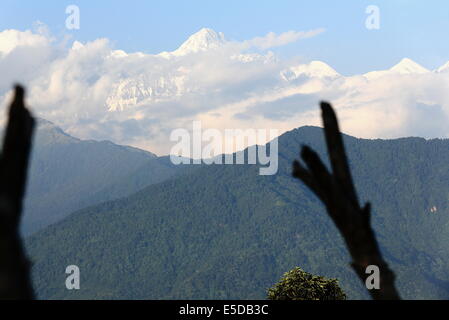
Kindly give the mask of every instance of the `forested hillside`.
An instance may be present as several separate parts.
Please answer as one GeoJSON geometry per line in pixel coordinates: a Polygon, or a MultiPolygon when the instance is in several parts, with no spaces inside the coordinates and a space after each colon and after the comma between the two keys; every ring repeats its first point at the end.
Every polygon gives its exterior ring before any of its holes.
{"type": "Polygon", "coordinates": [[[26,197],[24,207],[25,211],[22,221],[22,230],[24,234],[29,234],[43,227],[60,220],[73,211],[108,200],[129,195],[151,184],[160,182],[172,176],[177,168],[167,161],[157,157],[151,153],[130,147],[117,145],[108,141],[80,140],[69,135],[50,122],[43,119],[39,119],[32,150],[26,197]]]}
{"type": "MultiPolygon", "coordinates": [[[[338,279],[349,299],[367,298],[366,291],[348,265],[350,261],[342,240],[321,204],[310,191],[291,175],[291,166],[302,144],[310,145],[325,159],[323,134],[321,128],[303,127],[282,135],[279,140],[279,172],[273,176],[259,176],[258,165],[218,165],[204,166],[187,174],[148,187],[132,195],[81,210],[27,239],[27,249],[33,261],[33,279],[39,298],[92,299],[264,299],[268,289],[286,272],[297,266],[308,272],[338,279]],[[74,264],[81,270],[81,289],[69,291],[65,287],[65,267],[74,264]]],[[[449,140],[425,140],[417,137],[392,140],[367,140],[344,136],[356,186],[363,201],[370,200],[373,205],[373,225],[385,257],[397,275],[397,285],[402,297],[410,299],[440,299],[449,297],[449,145],[449,140]]]]}

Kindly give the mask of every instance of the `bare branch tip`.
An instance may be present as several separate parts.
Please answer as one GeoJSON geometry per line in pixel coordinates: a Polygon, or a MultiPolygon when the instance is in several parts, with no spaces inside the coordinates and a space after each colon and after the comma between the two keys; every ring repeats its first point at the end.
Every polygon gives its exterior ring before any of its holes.
{"type": "Polygon", "coordinates": [[[15,100],[23,100],[25,94],[25,90],[23,86],[19,84],[15,84],[14,86],[15,92],[15,100]]]}
{"type": "Polygon", "coordinates": [[[332,106],[329,102],[325,101],[321,101],[320,104],[321,108],[323,112],[328,111],[333,111],[333,107],[332,106]]]}

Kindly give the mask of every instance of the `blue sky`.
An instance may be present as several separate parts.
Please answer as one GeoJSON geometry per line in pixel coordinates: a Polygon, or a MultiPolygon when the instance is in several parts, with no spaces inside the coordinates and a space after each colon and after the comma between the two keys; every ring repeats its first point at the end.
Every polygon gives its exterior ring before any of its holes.
{"type": "Polygon", "coordinates": [[[0,29],[32,29],[35,22],[40,21],[46,24],[55,36],[69,34],[76,40],[87,41],[105,37],[111,40],[116,48],[130,52],[141,51],[147,53],[156,53],[175,49],[190,35],[205,26],[223,32],[227,38],[235,40],[249,39],[272,32],[280,33],[291,30],[309,30],[323,27],[327,31],[317,36],[273,50],[281,56],[302,56],[308,59],[316,59],[325,61],[341,73],[346,75],[388,68],[404,57],[408,57],[430,69],[436,68],[449,60],[449,42],[445,39],[449,26],[449,2],[443,0],[421,1],[390,0],[386,1],[344,1],[287,1],[234,1],[208,1],[198,0],[186,1],[98,0],[94,1],[14,0],[2,0],[0,7],[0,29]],[[72,31],[65,29],[65,7],[70,4],[78,5],[81,12],[81,29],[72,31]],[[365,28],[366,15],[365,10],[368,5],[377,5],[380,10],[381,25],[379,30],[369,30],[365,28]]]}

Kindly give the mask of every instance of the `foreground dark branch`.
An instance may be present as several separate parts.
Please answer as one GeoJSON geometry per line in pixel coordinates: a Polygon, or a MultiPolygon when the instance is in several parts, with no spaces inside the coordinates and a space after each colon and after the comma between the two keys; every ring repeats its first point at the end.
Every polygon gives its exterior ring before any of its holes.
{"type": "Polygon", "coordinates": [[[318,197],[325,205],[329,215],[341,233],[344,239],[353,260],[351,265],[364,284],[369,274],[366,274],[366,269],[370,264],[378,267],[380,271],[380,288],[368,290],[373,299],[379,300],[386,299],[400,299],[394,284],[395,276],[382,257],[373,231],[370,222],[370,204],[366,203],[364,207],[360,207],[355,188],[352,179],[343,143],[336,116],[330,104],[322,101],[321,105],[325,136],[332,169],[332,173],[329,172],[317,154],[311,149],[306,146],[302,147],[301,156],[306,166],[305,168],[298,160],[293,162],[293,176],[303,181],[318,197]]]}
{"type": "Polygon", "coordinates": [[[9,117],[4,140],[2,154],[0,160],[0,299],[34,299],[30,278],[30,265],[25,255],[19,232],[19,226],[22,209],[22,201],[24,195],[31,142],[34,125],[34,120],[24,105],[24,89],[16,85],[15,96],[9,110],[9,117]]]}

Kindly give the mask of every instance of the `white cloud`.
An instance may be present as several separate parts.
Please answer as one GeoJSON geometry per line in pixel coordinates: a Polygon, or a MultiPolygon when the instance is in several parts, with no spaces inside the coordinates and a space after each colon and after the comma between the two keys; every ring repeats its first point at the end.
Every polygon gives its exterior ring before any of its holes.
{"type": "Polygon", "coordinates": [[[290,31],[282,33],[278,35],[273,32],[269,32],[266,36],[262,37],[257,37],[253,39],[243,42],[249,47],[255,47],[264,50],[271,48],[282,46],[286,45],[290,43],[297,42],[298,40],[310,38],[320,34],[326,31],[322,28],[309,31],[290,31]]]}
{"type": "Polygon", "coordinates": [[[0,32],[0,102],[4,107],[6,97],[14,81],[21,81],[28,87],[28,102],[36,114],[53,122],[75,136],[90,139],[106,139],[148,149],[159,154],[167,154],[171,147],[168,137],[174,128],[191,128],[192,120],[202,120],[204,128],[228,129],[237,128],[276,128],[281,133],[306,124],[321,125],[317,103],[325,98],[335,104],[344,131],[355,136],[369,138],[389,138],[412,135],[431,137],[449,137],[449,92],[449,72],[413,72],[421,69],[409,60],[402,61],[401,68],[377,73],[375,77],[359,75],[350,77],[343,77],[325,63],[317,61],[305,64],[298,59],[282,60],[270,52],[261,51],[319,34],[322,29],[306,32],[288,32],[277,35],[273,34],[238,43],[223,40],[223,36],[207,29],[192,39],[196,50],[183,47],[183,54],[168,53],[153,55],[115,50],[107,39],[100,39],[87,43],[73,42],[68,47],[52,38],[41,25],[41,33],[12,30],[0,32]],[[201,44],[202,37],[207,37],[207,43],[201,44]]]}
{"type": "Polygon", "coordinates": [[[41,34],[36,34],[28,30],[23,32],[16,30],[11,29],[0,32],[0,52],[4,57],[9,54],[15,49],[21,47],[35,47],[44,46],[49,43],[49,39],[41,34]]]}

